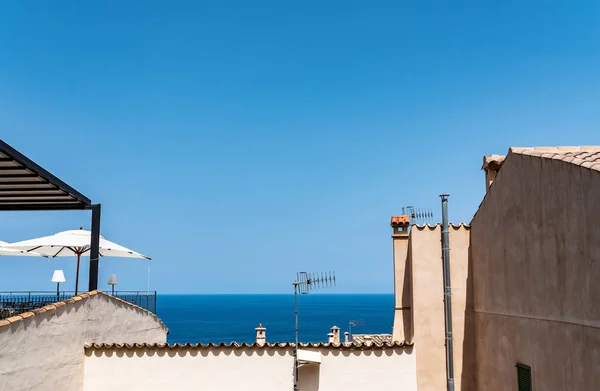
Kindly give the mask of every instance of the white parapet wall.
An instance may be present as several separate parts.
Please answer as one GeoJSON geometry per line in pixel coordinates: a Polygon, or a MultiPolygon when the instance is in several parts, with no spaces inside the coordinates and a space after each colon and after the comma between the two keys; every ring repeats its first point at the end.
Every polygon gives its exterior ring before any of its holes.
{"type": "MultiPolygon", "coordinates": [[[[246,345],[189,345],[185,346],[153,345],[134,346],[116,345],[97,345],[85,349],[84,391],[155,391],[178,390],[227,391],[240,390],[275,391],[292,390],[294,369],[293,346],[288,344],[246,345]]],[[[364,346],[336,344],[315,344],[304,348],[320,354],[321,363],[303,363],[299,370],[300,391],[394,391],[416,391],[416,364],[412,346],[391,345],[387,346],[364,346]]]]}
{"type": "Polygon", "coordinates": [[[128,343],[156,343],[165,342],[168,329],[155,315],[145,310],[98,291],[87,293],[4,320],[0,320],[0,391],[81,391],[83,387],[84,347],[86,343],[117,341],[128,343]]]}

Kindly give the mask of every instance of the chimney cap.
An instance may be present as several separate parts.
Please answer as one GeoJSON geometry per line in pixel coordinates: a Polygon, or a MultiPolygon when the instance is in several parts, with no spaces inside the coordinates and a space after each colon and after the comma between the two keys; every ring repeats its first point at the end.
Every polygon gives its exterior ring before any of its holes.
{"type": "Polygon", "coordinates": [[[502,155],[488,155],[483,157],[483,162],[482,169],[487,171],[489,167],[495,171],[498,171],[506,158],[506,156],[502,155]]]}
{"type": "Polygon", "coordinates": [[[406,215],[400,215],[398,216],[393,216],[392,215],[390,224],[391,226],[406,225],[410,224],[410,216],[406,215]]]}
{"type": "Polygon", "coordinates": [[[331,327],[332,332],[334,330],[340,330],[340,328],[339,327],[334,325],[335,326],[331,327]]]}

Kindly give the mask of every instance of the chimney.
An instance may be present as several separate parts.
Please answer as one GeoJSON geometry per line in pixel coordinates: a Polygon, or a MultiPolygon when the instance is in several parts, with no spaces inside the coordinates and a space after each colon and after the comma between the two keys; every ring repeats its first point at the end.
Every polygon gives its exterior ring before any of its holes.
{"type": "Polygon", "coordinates": [[[393,230],[392,236],[393,244],[394,290],[394,321],[392,331],[392,337],[394,342],[412,341],[412,322],[413,324],[411,305],[412,307],[412,278],[409,253],[409,237],[410,217],[405,215],[399,216],[392,216],[390,225],[393,230]]]}
{"type": "Polygon", "coordinates": [[[365,335],[364,338],[364,343],[367,347],[368,346],[372,345],[372,336],[370,335],[365,335]]]}
{"type": "Polygon", "coordinates": [[[484,156],[482,169],[485,171],[486,189],[486,193],[494,181],[506,157],[501,155],[490,155],[488,156],[484,156]]]}
{"type": "Polygon", "coordinates": [[[260,323],[256,329],[255,327],[256,333],[256,344],[260,346],[262,346],[266,344],[266,328],[263,327],[260,323]]]}
{"type": "Polygon", "coordinates": [[[344,341],[345,343],[349,343],[351,342],[350,339],[350,334],[349,332],[345,332],[344,335],[344,341]]]}
{"type": "Polygon", "coordinates": [[[328,338],[328,343],[334,343],[334,334],[330,332],[330,333],[327,334],[328,338]]]}
{"type": "Polygon", "coordinates": [[[408,237],[409,233],[408,234],[408,230],[410,223],[410,217],[406,215],[399,216],[392,216],[390,225],[393,229],[392,237],[408,237]]]}
{"type": "Polygon", "coordinates": [[[340,343],[340,328],[336,326],[332,326],[330,335],[331,334],[333,335],[333,339],[332,342],[335,343],[340,343]]]}

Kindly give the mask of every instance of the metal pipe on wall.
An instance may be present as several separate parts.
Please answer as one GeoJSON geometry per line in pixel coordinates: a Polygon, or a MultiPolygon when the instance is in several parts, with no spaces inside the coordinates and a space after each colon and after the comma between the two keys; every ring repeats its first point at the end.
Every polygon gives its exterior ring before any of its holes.
{"type": "Polygon", "coordinates": [[[446,342],[446,359],[447,387],[447,391],[454,391],[453,347],[452,324],[451,291],[450,268],[449,226],[448,219],[448,194],[441,194],[442,212],[442,251],[443,269],[444,293],[445,330],[446,334],[445,338],[446,342]]]}

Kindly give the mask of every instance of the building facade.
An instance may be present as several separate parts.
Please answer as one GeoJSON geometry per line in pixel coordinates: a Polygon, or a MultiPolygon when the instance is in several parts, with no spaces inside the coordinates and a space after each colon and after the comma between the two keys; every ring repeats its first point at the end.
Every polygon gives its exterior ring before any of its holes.
{"type": "Polygon", "coordinates": [[[84,381],[84,359],[83,348],[86,343],[117,341],[124,343],[165,343],[168,331],[167,327],[153,314],[143,309],[99,291],[93,291],[0,321],[0,391],[82,391],[84,381]]]}
{"type": "MultiPolygon", "coordinates": [[[[486,194],[470,225],[450,226],[450,258],[455,390],[600,390],[600,372],[596,368],[600,358],[600,307],[596,304],[600,295],[600,231],[600,147],[552,147],[548,148],[511,148],[506,156],[492,155],[484,157],[486,194]]],[[[394,250],[395,314],[393,337],[414,342],[417,365],[417,382],[419,391],[445,390],[446,376],[441,239],[441,227],[410,225],[407,216],[396,216],[392,218],[394,250]]]]}
{"type": "Polygon", "coordinates": [[[556,147],[551,148],[511,148],[506,156],[491,156],[484,159],[487,193],[471,224],[471,236],[477,369],[477,379],[480,390],[515,390],[520,376],[529,375],[533,390],[600,390],[600,305],[600,228],[600,147],[556,147]]]}
{"type": "MultiPolygon", "coordinates": [[[[401,340],[405,339],[414,343],[417,371],[417,382],[419,391],[438,391],[446,388],[444,303],[441,237],[441,225],[423,226],[411,225],[408,216],[393,216],[391,220],[394,260],[395,302],[395,312],[393,334],[393,340],[401,340]]],[[[476,391],[474,353],[472,292],[470,283],[471,263],[469,255],[469,242],[470,234],[469,225],[450,225],[450,247],[453,319],[455,390],[476,391]]]]}

